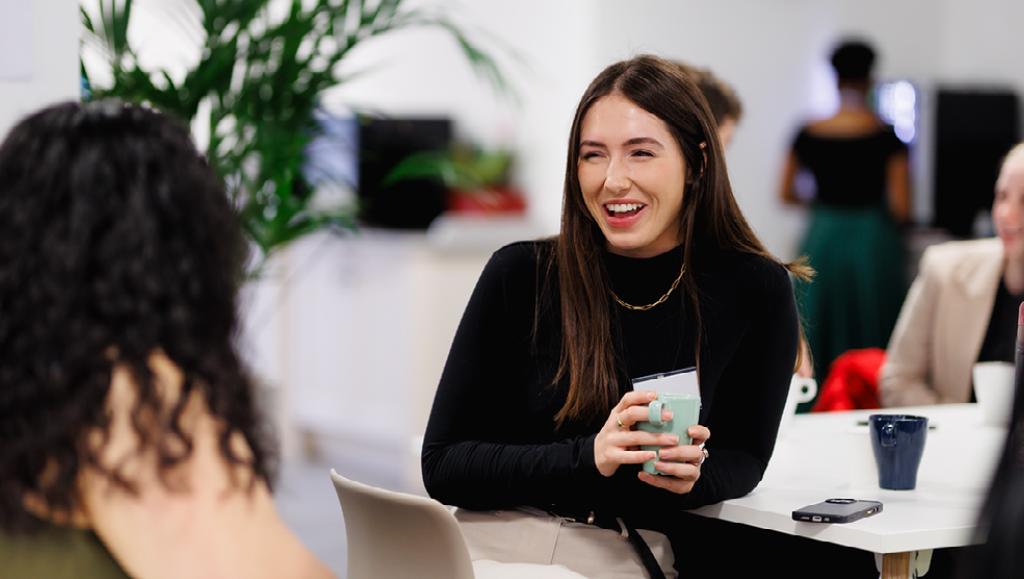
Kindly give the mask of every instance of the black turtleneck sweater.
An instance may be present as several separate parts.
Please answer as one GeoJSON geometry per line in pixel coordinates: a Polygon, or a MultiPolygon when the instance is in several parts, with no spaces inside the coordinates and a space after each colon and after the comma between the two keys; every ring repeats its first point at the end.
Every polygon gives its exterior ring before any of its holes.
{"type": "MultiPolygon", "coordinates": [[[[707,445],[710,455],[692,492],[678,496],[643,483],[636,476],[639,466],[621,466],[613,477],[602,477],[594,462],[594,440],[607,415],[556,430],[554,417],[567,399],[567,379],[552,387],[559,360],[560,330],[556,273],[545,268],[552,241],[514,243],[496,251],[483,271],[456,333],[434,402],[425,437],[422,460],[424,484],[430,495],[443,503],[481,510],[527,505],[567,512],[590,512],[632,518],[636,526],[661,529],[670,519],[648,517],[651,510],[667,515],[676,510],[694,508],[747,494],[760,480],[772,452],[796,357],[798,326],[793,293],[788,274],[778,263],[755,255],[721,251],[697,252],[693,264],[702,321],[701,376],[702,409],[700,422],[712,432],[707,445]],[[532,336],[539,292],[540,297],[538,335],[532,336]]],[[[684,299],[685,286],[681,283],[667,301],[647,311],[629,311],[608,298],[621,361],[620,393],[632,390],[629,379],[694,366],[694,330],[684,299]]],[[[680,272],[682,253],[677,249],[645,260],[604,253],[604,264],[617,296],[633,305],[651,304],[666,292],[680,272]]]]}

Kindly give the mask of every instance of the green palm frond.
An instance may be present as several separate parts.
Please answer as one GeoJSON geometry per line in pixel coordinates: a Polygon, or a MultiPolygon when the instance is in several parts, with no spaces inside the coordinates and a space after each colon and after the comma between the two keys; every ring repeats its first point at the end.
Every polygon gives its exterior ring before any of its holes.
{"type": "MultiPolygon", "coordinates": [[[[318,230],[354,227],[354,207],[319,208],[314,205],[302,172],[306,147],[318,132],[314,117],[322,92],[351,79],[353,75],[343,76],[338,65],[352,48],[369,39],[404,29],[429,27],[443,30],[455,40],[468,64],[501,95],[515,101],[515,92],[503,75],[496,61],[442,10],[407,9],[402,0],[292,0],[285,14],[272,18],[268,0],[167,0],[162,9],[166,19],[203,48],[201,58],[178,83],[165,70],[143,70],[127,37],[133,7],[132,0],[100,0],[94,14],[82,8],[83,41],[100,50],[113,81],[106,87],[91,86],[93,98],[114,97],[135,102],[146,102],[192,125],[203,108],[209,111],[208,161],[222,176],[247,232],[266,256],[302,236],[318,230]]],[[[83,61],[83,77],[90,78],[83,61]]]]}

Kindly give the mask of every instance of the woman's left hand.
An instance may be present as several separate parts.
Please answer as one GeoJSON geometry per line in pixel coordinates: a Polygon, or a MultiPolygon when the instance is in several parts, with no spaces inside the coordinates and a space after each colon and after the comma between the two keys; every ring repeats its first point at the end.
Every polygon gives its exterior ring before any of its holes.
{"type": "Polygon", "coordinates": [[[700,425],[695,425],[688,428],[687,433],[693,440],[691,445],[668,447],[662,447],[659,452],[659,460],[654,464],[658,470],[672,476],[658,475],[653,475],[643,471],[639,472],[639,478],[650,485],[679,494],[685,494],[691,491],[694,484],[699,478],[701,473],[701,465],[705,458],[703,445],[710,437],[710,430],[700,425]]]}

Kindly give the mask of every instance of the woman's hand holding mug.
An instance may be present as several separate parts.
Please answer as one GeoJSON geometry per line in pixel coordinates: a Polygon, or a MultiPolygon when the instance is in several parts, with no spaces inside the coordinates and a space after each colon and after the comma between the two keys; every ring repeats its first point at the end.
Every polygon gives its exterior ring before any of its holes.
{"type": "Polygon", "coordinates": [[[692,445],[665,447],[658,451],[658,460],[654,463],[657,470],[665,474],[659,475],[641,471],[638,476],[644,482],[677,494],[684,494],[690,492],[695,482],[699,479],[701,472],[701,465],[705,457],[703,445],[710,437],[710,430],[700,425],[694,425],[687,428],[687,433],[692,439],[692,445]]]}
{"type": "MultiPolygon", "coordinates": [[[[657,398],[657,391],[632,391],[626,393],[620,401],[613,409],[595,440],[594,452],[596,465],[600,473],[606,477],[612,476],[621,464],[640,464],[656,458],[656,451],[639,450],[639,445],[674,445],[678,443],[678,436],[669,434],[657,434],[631,429],[638,422],[648,420],[648,404],[657,398]]],[[[671,420],[672,414],[669,410],[662,410],[662,420],[671,420]]]]}
{"type": "MultiPolygon", "coordinates": [[[[646,421],[650,418],[648,405],[658,397],[658,393],[653,391],[633,391],[625,394],[622,399],[613,409],[595,440],[594,454],[596,466],[603,476],[611,477],[621,464],[640,464],[651,460],[661,475],[640,472],[640,479],[651,485],[681,494],[689,492],[700,475],[700,464],[705,456],[702,445],[711,435],[705,426],[692,425],[685,432],[692,439],[691,444],[678,446],[679,436],[675,434],[651,432],[632,429],[637,423],[646,421]],[[659,450],[641,450],[640,445],[659,446],[659,450]]],[[[671,410],[661,409],[661,421],[672,421],[673,414],[671,410]]]]}

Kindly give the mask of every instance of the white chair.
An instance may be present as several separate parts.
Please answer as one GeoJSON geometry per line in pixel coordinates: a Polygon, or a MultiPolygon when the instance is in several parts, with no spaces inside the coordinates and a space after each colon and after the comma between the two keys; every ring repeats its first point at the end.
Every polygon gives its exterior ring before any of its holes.
{"type": "Polygon", "coordinates": [[[347,540],[347,579],[491,579],[528,577],[532,579],[555,578],[563,579],[586,578],[563,567],[487,561],[472,562],[459,525],[453,514],[438,501],[424,497],[381,489],[347,479],[332,469],[330,473],[343,511],[347,540]]]}
{"type": "Polygon", "coordinates": [[[344,478],[332,468],[331,475],[344,515],[348,548],[347,579],[410,578],[435,579],[474,579],[473,567],[467,547],[457,521],[444,505],[433,499],[376,488],[344,478]]]}

